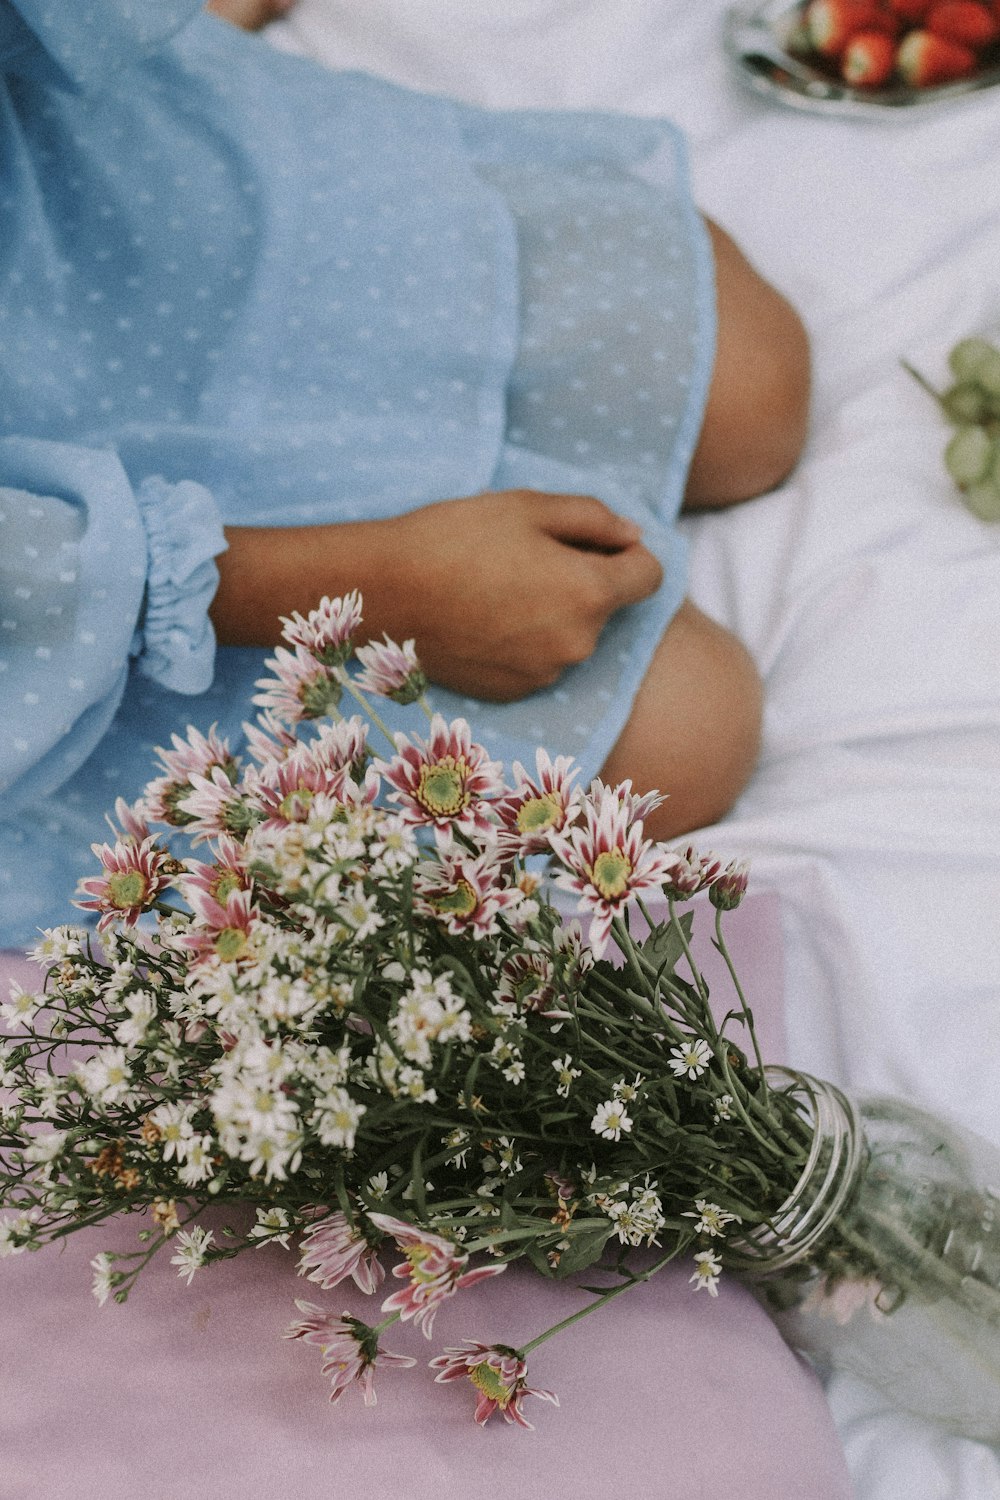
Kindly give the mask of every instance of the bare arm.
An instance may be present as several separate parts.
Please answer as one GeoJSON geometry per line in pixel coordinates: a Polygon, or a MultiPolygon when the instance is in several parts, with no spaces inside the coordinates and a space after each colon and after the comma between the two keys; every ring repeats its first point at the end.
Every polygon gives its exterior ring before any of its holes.
{"type": "Polygon", "coordinates": [[[440,502],[388,520],[299,528],[233,528],[226,531],[230,550],[219,559],[221,580],[212,610],[213,623],[223,644],[274,645],[278,637],[278,615],[311,609],[321,597],[360,587],[365,599],[364,635],[415,639],[421,660],[432,679],[454,690],[500,702],[521,697],[555,681],[565,668],[590,656],[611,613],[656,591],[662,575],[659,563],[640,542],[638,529],[593,498],[510,491],[440,502]]]}

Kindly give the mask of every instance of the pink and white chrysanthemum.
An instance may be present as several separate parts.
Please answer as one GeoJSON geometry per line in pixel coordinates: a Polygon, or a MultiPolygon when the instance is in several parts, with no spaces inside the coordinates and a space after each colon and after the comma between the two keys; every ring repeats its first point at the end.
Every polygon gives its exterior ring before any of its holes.
{"type": "Polygon", "coordinates": [[[499,1411],[507,1423],[515,1423],[529,1430],[534,1430],[523,1414],[522,1403],[530,1395],[559,1406],[558,1398],[552,1391],[529,1387],[527,1383],[527,1366],[514,1349],[501,1345],[486,1345],[465,1339],[462,1348],[450,1348],[430,1362],[430,1366],[438,1371],[436,1382],[443,1383],[465,1377],[473,1384],[478,1396],[474,1420],[481,1425],[486,1423],[495,1411],[499,1411]]]}
{"type": "Polygon", "coordinates": [[[664,894],[675,899],[685,900],[710,887],[722,872],[723,864],[722,859],[712,853],[701,855],[691,843],[671,850],[677,862],[669,879],[664,885],[664,894]]]}
{"type": "Polygon", "coordinates": [[[296,1305],[304,1315],[303,1319],[290,1325],[284,1336],[320,1346],[323,1356],[322,1373],[331,1377],[332,1387],[329,1399],[334,1404],[353,1383],[359,1383],[365,1406],[374,1406],[377,1400],[373,1385],[375,1366],[412,1367],[416,1362],[415,1358],[380,1349],[375,1330],[346,1312],[338,1316],[306,1301],[296,1299],[296,1305]]]}
{"type": "Polygon", "coordinates": [[[245,889],[231,890],[224,902],[217,901],[209,893],[196,889],[187,889],[187,897],[195,914],[196,924],[179,938],[179,945],[192,951],[192,963],[211,962],[236,962],[249,955],[251,937],[260,919],[260,913],[254,905],[252,891],[245,889]]]}
{"type": "Polygon", "coordinates": [[[569,757],[559,756],[553,761],[545,749],[536,750],[536,776],[532,778],[519,761],[513,764],[514,788],[496,803],[495,811],[500,825],[499,842],[504,852],[522,858],[532,854],[550,852],[550,835],[561,832],[577,814],[578,794],[571,784],[580,771],[569,757]]]}
{"type": "Polygon", "coordinates": [[[206,736],[190,725],[184,738],[176,734],[171,735],[173,751],[157,747],[156,753],[165,774],[151,781],[144,790],[143,798],[148,818],[174,826],[184,826],[192,820],[180,805],[191,790],[193,777],[212,778],[216,772],[223,774],[232,786],[238,778],[239,763],[229,750],[227,741],[219,737],[213,724],[206,736]]]}
{"type": "Polygon", "coordinates": [[[300,1242],[299,1274],[327,1290],[337,1285],[348,1277],[352,1277],[359,1289],[366,1294],[373,1294],[384,1280],[385,1270],[378,1258],[377,1251],[362,1234],[356,1233],[344,1213],[336,1212],[323,1218],[306,1231],[300,1242]]]}
{"type": "Polygon", "coordinates": [[[264,709],[258,714],[255,722],[245,722],[242,726],[249,752],[258,762],[265,763],[281,760],[298,746],[300,740],[271,710],[264,709]]]}
{"type": "Polygon", "coordinates": [[[427,679],[416,655],[414,639],[407,640],[400,645],[385,635],[382,642],[372,641],[356,649],[355,655],[363,668],[356,678],[356,685],[361,691],[388,698],[403,705],[416,702],[427,688],[427,679]]]}
{"type": "Polygon", "coordinates": [[[521,903],[523,897],[519,888],[506,884],[502,867],[494,851],[488,850],[476,856],[456,845],[447,845],[438,850],[435,861],[422,863],[415,872],[413,892],[414,911],[437,919],[452,934],[470,933],[478,939],[497,932],[497,918],[503,912],[521,903]]]}
{"type": "Polygon", "coordinates": [[[197,892],[206,895],[223,907],[233,891],[249,888],[251,883],[248,871],[245,846],[226,832],[219,836],[214,848],[216,859],[212,865],[193,860],[185,861],[185,872],[179,882],[186,896],[191,899],[190,893],[197,892]]]}
{"type": "Polygon", "coordinates": [[[405,1256],[405,1260],[393,1268],[393,1276],[408,1283],[382,1303],[382,1312],[397,1312],[403,1321],[412,1320],[430,1339],[436,1311],[442,1302],[459,1290],[501,1273],[507,1268],[504,1263],[467,1270],[468,1256],[460,1251],[448,1240],[384,1214],[368,1213],[369,1221],[385,1234],[392,1237],[405,1256]]]}
{"type": "Polygon", "coordinates": [[[349,768],[343,766],[333,769],[311,753],[311,747],[301,746],[284,760],[265,765],[253,787],[252,802],[263,813],[267,826],[278,827],[308,821],[311,805],[318,795],[338,802],[342,800],[349,777],[349,768]]]}
{"type": "Polygon", "coordinates": [[[342,685],[334,669],[327,666],[302,645],[296,645],[293,653],[279,646],[265,664],[274,671],[275,677],[258,679],[256,686],[264,690],[252,698],[254,704],[270,712],[278,719],[292,725],[308,720],[327,717],[336,707],[342,694],[342,685]]]}
{"type": "Polygon", "coordinates": [[[564,868],[555,875],[555,883],[579,896],[579,910],[591,913],[589,940],[594,954],[600,958],[608,943],[612,921],[634,897],[659,890],[674,868],[675,856],[663,846],[643,838],[643,822],[629,818],[629,810],[633,800],[627,789],[609,788],[596,782],[581,801],[584,822],[551,839],[552,850],[564,868]]]}
{"type": "Polygon", "coordinates": [[[103,913],[97,925],[99,932],[120,921],[132,927],[143,913],[149,910],[162,892],[171,886],[172,881],[169,871],[176,868],[168,852],[157,846],[154,838],[148,837],[137,844],[132,841],[90,846],[104,869],[104,875],[80,880],[77,892],[91,899],[75,899],[73,904],[82,909],[103,913]]]}
{"type": "Polygon", "coordinates": [[[368,725],[358,714],[347,719],[323,724],[309,748],[312,755],[332,769],[346,767],[359,770],[366,764],[368,757],[368,725]]]}
{"type": "Polygon", "coordinates": [[[290,617],[281,617],[283,637],[289,644],[303,649],[327,666],[336,666],[347,660],[351,651],[351,638],[362,621],[362,596],[356,589],[343,596],[335,598],[324,597],[317,607],[304,616],[295,610],[290,617]]]}
{"type": "Polygon", "coordinates": [[[140,799],[131,805],[120,795],[115,802],[115,822],[107,818],[114,834],[116,843],[131,843],[140,844],[152,835],[148,820],[149,816],[147,805],[144,799],[140,799]]]}
{"type": "Polygon", "coordinates": [[[228,832],[241,839],[262,817],[249,795],[256,785],[257,775],[255,768],[247,768],[241,784],[235,786],[223,769],[215,767],[208,776],[193,775],[187,793],[178,799],[177,806],[184,816],[186,830],[195,844],[228,832]]]}
{"type": "Polygon", "coordinates": [[[709,899],[716,908],[723,911],[733,909],[739,905],[746,893],[749,877],[749,862],[740,860],[735,860],[730,862],[711,884],[709,891],[709,899]]]}
{"type": "Polygon", "coordinates": [[[443,830],[455,827],[468,831],[492,832],[494,825],[490,803],[505,790],[501,764],[490,759],[485,749],[472,741],[470,727],[464,718],[447,723],[440,714],[434,714],[428,739],[396,735],[397,755],[389,762],[377,762],[375,767],[392,789],[387,795],[399,808],[401,814],[409,823],[431,825],[443,830]]]}
{"type": "Polygon", "coordinates": [[[512,1002],[518,1013],[535,1012],[551,1018],[564,1017],[570,1012],[556,1007],[559,993],[554,964],[549,955],[540,950],[523,948],[504,959],[499,974],[496,992],[497,1000],[512,1002]]]}

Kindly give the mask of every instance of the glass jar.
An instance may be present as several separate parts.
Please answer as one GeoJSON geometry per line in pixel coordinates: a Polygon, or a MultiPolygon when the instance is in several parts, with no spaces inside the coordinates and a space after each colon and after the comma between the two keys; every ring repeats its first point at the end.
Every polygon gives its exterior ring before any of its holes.
{"type": "Polygon", "coordinates": [[[813,1130],[808,1156],[795,1187],[772,1218],[732,1245],[726,1261],[749,1282],[791,1345],[809,1356],[821,1373],[849,1370],[886,1394],[900,1408],[944,1425],[958,1435],[1000,1442],[1000,1150],[952,1124],[897,1099],[873,1098],[853,1102],[834,1086],[806,1075],[775,1067],[766,1069],[770,1086],[796,1092],[813,1130]]]}

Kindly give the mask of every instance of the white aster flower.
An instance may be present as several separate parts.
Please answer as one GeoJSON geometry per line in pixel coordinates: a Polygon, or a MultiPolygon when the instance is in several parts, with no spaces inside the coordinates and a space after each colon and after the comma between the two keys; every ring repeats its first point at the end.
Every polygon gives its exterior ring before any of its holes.
{"type": "Polygon", "coordinates": [[[34,1231],[33,1227],[38,1215],[37,1210],[29,1210],[0,1221],[0,1259],[23,1252],[32,1239],[34,1231]]]}
{"type": "Polygon", "coordinates": [[[124,1006],[128,1013],[128,1019],[119,1023],[115,1029],[115,1039],[127,1048],[139,1046],[145,1039],[151,1024],[155,1018],[157,1008],[155,996],[145,990],[141,989],[124,997],[124,1006]]]}
{"type": "Polygon", "coordinates": [[[178,1275],[190,1285],[196,1271],[204,1264],[207,1250],[214,1237],[212,1231],[207,1231],[197,1226],[189,1231],[182,1230],[177,1233],[175,1242],[180,1248],[171,1258],[170,1264],[178,1266],[178,1275]]]}
{"type": "Polygon", "coordinates": [[[35,1164],[51,1163],[63,1152],[68,1133],[66,1130],[52,1130],[33,1137],[30,1144],[24,1152],[24,1159],[35,1164]]]}
{"type": "Polygon", "coordinates": [[[629,1083],[624,1079],[619,1080],[613,1087],[613,1096],[624,1103],[629,1103],[635,1101],[644,1082],[643,1076],[637,1074],[633,1082],[629,1083]]]}
{"type": "Polygon", "coordinates": [[[558,1075],[559,1081],[556,1091],[559,1096],[567,1098],[574,1079],[581,1076],[581,1070],[574,1067],[571,1055],[567,1054],[564,1058],[553,1060],[551,1065],[558,1075]]]}
{"type": "Polygon", "coordinates": [[[249,1238],[258,1240],[258,1249],[263,1243],[276,1242],[287,1250],[289,1236],[291,1232],[287,1211],[279,1206],[275,1206],[265,1209],[258,1207],[256,1211],[256,1222],[249,1232],[249,1238]]]}
{"type": "Polygon", "coordinates": [[[684,1211],[682,1216],[696,1218],[695,1232],[706,1234],[712,1237],[720,1237],[724,1235],[726,1225],[732,1222],[742,1223],[740,1216],[723,1209],[718,1205],[699,1198],[695,1203],[695,1211],[684,1211]]]}
{"type": "Polygon", "coordinates": [[[104,1306],[120,1275],[114,1271],[114,1257],[106,1252],[100,1252],[89,1262],[94,1274],[92,1284],[92,1292],[97,1301],[99,1306],[104,1306]]]}
{"type": "Polygon", "coordinates": [[[194,1136],[185,1142],[185,1154],[183,1164],[179,1166],[178,1177],[185,1186],[193,1187],[204,1181],[212,1175],[214,1168],[212,1157],[213,1149],[213,1138],[208,1134],[200,1136],[194,1136]]]}
{"type": "Polygon", "coordinates": [[[309,1120],[322,1144],[340,1148],[348,1153],[353,1152],[357,1128],[367,1108],[352,1098],[344,1088],[336,1088],[317,1100],[309,1120]]]}
{"type": "Polygon", "coordinates": [[[150,1119],[160,1132],[159,1141],[165,1162],[173,1158],[180,1162],[185,1159],[194,1131],[191,1118],[193,1113],[192,1106],[176,1103],[165,1103],[156,1107],[150,1114],[150,1119]]]}
{"type": "Polygon", "coordinates": [[[47,968],[82,953],[82,940],[85,935],[84,929],[64,925],[44,930],[41,939],[28,953],[29,960],[47,968]]]}
{"type": "Polygon", "coordinates": [[[696,1079],[705,1071],[711,1059],[711,1051],[706,1041],[698,1037],[680,1046],[672,1047],[669,1065],[676,1077],[686,1076],[691,1079],[696,1079]]]}
{"type": "Polygon", "coordinates": [[[370,1177],[366,1186],[368,1194],[374,1202],[382,1201],[388,1189],[388,1176],[386,1172],[382,1171],[370,1177]]]}
{"type": "Polygon", "coordinates": [[[715,1107],[713,1111],[713,1122],[717,1124],[732,1118],[733,1095],[725,1093],[716,1100],[715,1107]]]}
{"type": "Polygon", "coordinates": [[[631,1133],[633,1122],[625,1110],[624,1105],[618,1099],[610,1099],[599,1105],[591,1122],[591,1129],[603,1138],[618,1141],[623,1133],[631,1133]]]}
{"type": "Polygon", "coordinates": [[[718,1295],[718,1282],[722,1268],[720,1261],[713,1251],[702,1251],[695,1254],[694,1259],[696,1270],[688,1280],[695,1283],[698,1290],[706,1290],[713,1297],[718,1295]]]}
{"type": "Polygon", "coordinates": [[[104,1106],[122,1102],[128,1094],[132,1078],[124,1047],[105,1048],[95,1056],[76,1065],[74,1074],[83,1089],[96,1104],[104,1106]]]}
{"type": "Polygon", "coordinates": [[[10,981],[9,1001],[0,1006],[0,1015],[4,1020],[8,1031],[15,1032],[31,1026],[39,1010],[44,1003],[44,995],[26,990],[16,981],[10,981]]]}

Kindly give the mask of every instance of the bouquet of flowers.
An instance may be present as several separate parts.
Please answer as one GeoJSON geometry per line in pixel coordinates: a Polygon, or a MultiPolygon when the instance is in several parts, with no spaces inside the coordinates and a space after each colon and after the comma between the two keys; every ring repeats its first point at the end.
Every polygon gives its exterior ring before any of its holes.
{"type": "Polygon", "coordinates": [[[37,994],[15,985],[2,1012],[12,1037],[0,1044],[0,1254],[32,1249],[118,1214],[141,1217],[135,1253],[100,1253],[92,1263],[96,1298],[123,1302],[149,1259],[164,1247],[186,1283],[206,1264],[272,1242],[297,1245],[299,1274],[326,1291],[349,1279],[370,1295],[385,1281],[384,1253],[399,1252],[380,1320],[368,1320],[303,1300],[288,1334],[320,1348],[334,1401],[355,1381],[370,1405],[375,1367],[414,1363],[382,1343],[395,1320],[411,1320],[430,1338],[441,1301],[523,1258],[543,1277],[601,1274],[588,1307],[518,1348],[469,1341],[432,1359],[439,1382],[469,1377],[480,1422],[495,1412],[525,1426],[525,1397],[556,1398],[527,1384],[526,1355],[562,1327],[686,1256],[693,1286],[714,1295],[725,1266],[771,1285],[782,1308],[867,1306],[882,1314],[926,1297],[967,1309],[1000,1340],[997,1269],[954,1271],[942,1231],[960,1224],[982,1235],[985,1195],[975,1182],[933,1191],[911,1213],[911,1180],[896,1139],[883,1151],[835,1088],[764,1064],[722,932],[722,916],[746,891],[746,867],[645,838],[644,819],[658,799],[599,782],[581,790],[572,763],[539,750],[533,769],[515,763],[509,783],[462,719],[448,724],[428,708],[413,642],[352,645],[362,606],[355,593],[290,619],[260,692],[243,764],[214,731],[176,736],[139,803],[117,802],[113,841],[94,847],[101,872],[82,882],[78,905],[97,914],[96,935],[69,926],[48,931],[32,954],[48,975],[37,994]],[[715,908],[716,940],[733,976],[733,1006],[718,1020],[690,947],[691,914],[678,909],[701,892],[715,908]],[[389,735],[377,755],[368,736],[384,732],[371,695],[425,707],[427,734],[389,735]],[[250,1205],[255,1222],[217,1234],[197,1221],[209,1204],[250,1205]]]}

